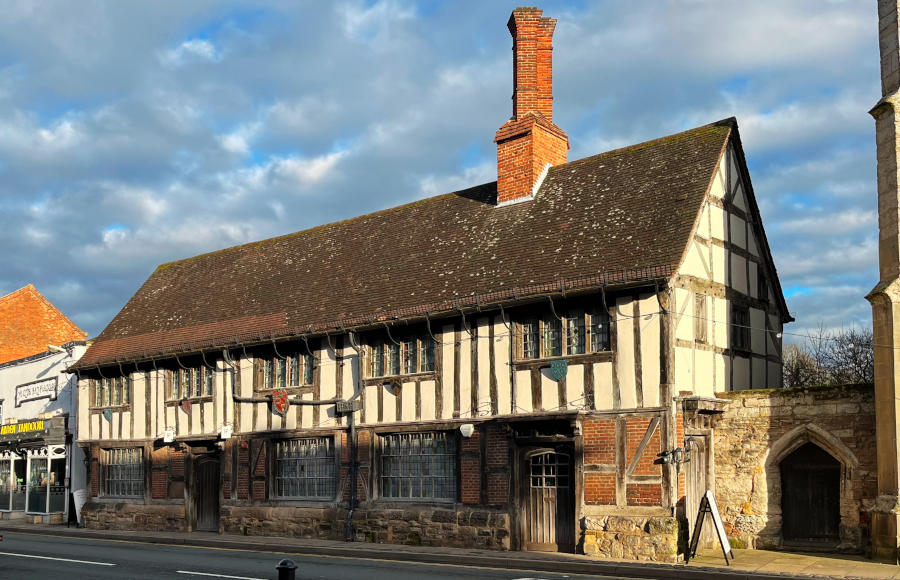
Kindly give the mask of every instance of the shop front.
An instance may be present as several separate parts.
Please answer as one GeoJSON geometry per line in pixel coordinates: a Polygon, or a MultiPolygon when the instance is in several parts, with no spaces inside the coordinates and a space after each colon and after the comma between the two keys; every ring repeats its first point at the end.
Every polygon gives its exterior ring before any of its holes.
{"type": "Polygon", "coordinates": [[[11,519],[29,517],[48,523],[60,523],[65,521],[68,511],[70,458],[65,415],[49,418],[30,419],[0,426],[0,519],[11,519]]]}

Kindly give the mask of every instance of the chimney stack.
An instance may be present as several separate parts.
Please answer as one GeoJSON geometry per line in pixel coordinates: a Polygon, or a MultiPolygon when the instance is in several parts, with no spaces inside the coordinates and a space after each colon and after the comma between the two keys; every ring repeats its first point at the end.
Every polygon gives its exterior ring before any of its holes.
{"type": "Polygon", "coordinates": [[[877,497],[871,511],[871,535],[874,558],[894,563],[900,562],[900,220],[900,182],[897,177],[900,166],[900,131],[900,27],[898,23],[898,0],[878,0],[882,98],[870,112],[876,122],[877,183],[878,193],[880,282],[867,296],[873,311],[874,377],[877,473],[877,497]]]}
{"type": "Polygon", "coordinates": [[[498,206],[531,199],[550,166],[565,163],[567,159],[568,136],[552,122],[553,107],[552,84],[552,38],[556,23],[555,19],[542,16],[542,10],[531,7],[514,9],[507,25],[513,39],[513,117],[497,131],[495,138],[498,148],[498,206]]]}

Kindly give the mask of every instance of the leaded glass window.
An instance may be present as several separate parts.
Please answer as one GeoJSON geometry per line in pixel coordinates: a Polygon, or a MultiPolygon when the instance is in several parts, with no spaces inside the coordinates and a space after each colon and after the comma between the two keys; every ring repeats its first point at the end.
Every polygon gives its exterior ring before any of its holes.
{"type": "Polygon", "coordinates": [[[115,448],[103,450],[102,458],[103,462],[102,469],[102,492],[103,496],[126,497],[143,497],[144,469],[141,448],[115,448]]]}
{"type": "Polygon", "coordinates": [[[385,498],[414,500],[419,499],[429,499],[455,501],[457,497],[457,445],[455,434],[444,432],[427,432],[423,433],[400,433],[383,435],[381,439],[381,471],[379,476],[381,496],[385,498]]]}
{"type": "Polygon", "coordinates": [[[333,438],[321,438],[291,439],[276,442],[276,497],[284,499],[333,498],[335,494],[335,460],[333,438]]]}

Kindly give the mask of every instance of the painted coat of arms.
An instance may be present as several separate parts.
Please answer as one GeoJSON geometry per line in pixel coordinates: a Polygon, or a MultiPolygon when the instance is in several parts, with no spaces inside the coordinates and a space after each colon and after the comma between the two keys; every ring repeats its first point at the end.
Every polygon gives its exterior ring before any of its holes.
{"type": "Polygon", "coordinates": [[[112,417],[112,410],[107,408],[108,409],[104,409],[102,413],[104,418],[108,421],[111,421],[112,417]]]}
{"type": "Polygon", "coordinates": [[[558,382],[563,380],[566,376],[567,372],[567,361],[563,360],[554,360],[550,362],[550,373],[553,379],[558,382]]]}
{"type": "Polygon", "coordinates": [[[189,400],[182,400],[180,404],[181,408],[187,413],[191,413],[191,401],[189,400]]]}
{"type": "Polygon", "coordinates": [[[271,409],[273,413],[282,417],[286,415],[290,407],[290,401],[288,397],[288,393],[284,390],[273,391],[272,398],[271,409]]]}

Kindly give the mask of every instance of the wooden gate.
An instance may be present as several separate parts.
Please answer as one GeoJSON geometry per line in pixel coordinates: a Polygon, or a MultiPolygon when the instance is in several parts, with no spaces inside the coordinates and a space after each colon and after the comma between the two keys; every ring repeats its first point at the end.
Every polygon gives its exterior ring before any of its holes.
{"type": "Polygon", "coordinates": [[[828,453],[813,443],[805,443],[783,460],[780,465],[782,489],[782,533],[785,541],[806,542],[833,542],[839,540],[840,508],[840,482],[841,464],[828,453]]]}
{"type": "MultiPolygon", "coordinates": [[[[692,537],[701,499],[705,493],[710,488],[708,442],[708,435],[691,435],[690,439],[689,456],[690,461],[684,464],[686,480],[686,496],[685,501],[686,517],[688,525],[688,538],[692,537]]],[[[702,548],[710,548],[715,547],[717,540],[710,516],[707,515],[701,530],[701,535],[698,546],[702,548]]]]}
{"type": "Polygon", "coordinates": [[[536,449],[525,452],[523,460],[523,475],[525,480],[521,482],[526,502],[524,549],[536,551],[553,551],[573,553],[575,548],[573,456],[569,449],[536,449]]]}
{"type": "Polygon", "coordinates": [[[197,521],[196,530],[219,532],[219,512],[220,462],[218,456],[204,456],[197,459],[195,474],[195,492],[194,499],[197,521]]]}

